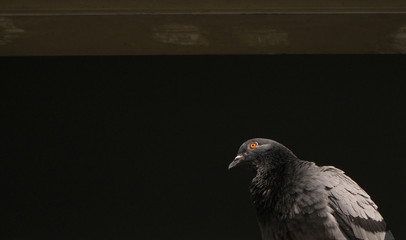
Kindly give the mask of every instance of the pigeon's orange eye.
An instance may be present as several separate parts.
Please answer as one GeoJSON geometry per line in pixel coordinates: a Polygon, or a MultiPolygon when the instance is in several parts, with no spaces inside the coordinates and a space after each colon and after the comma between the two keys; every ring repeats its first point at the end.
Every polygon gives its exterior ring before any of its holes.
{"type": "Polygon", "coordinates": [[[252,150],[253,149],[257,147],[257,143],[253,142],[252,143],[251,142],[249,146],[252,150]]]}

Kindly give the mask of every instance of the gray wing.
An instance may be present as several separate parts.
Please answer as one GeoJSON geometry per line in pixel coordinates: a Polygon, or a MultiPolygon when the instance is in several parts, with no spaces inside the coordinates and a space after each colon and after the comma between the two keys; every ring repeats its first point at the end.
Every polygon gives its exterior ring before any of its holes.
{"type": "Polygon", "coordinates": [[[351,240],[394,240],[394,237],[388,229],[386,224],[379,212],[377,211],[377,207],[370,197],[360,186],[338,169],[333,167],[328,166],[326,167],[321,167],[324,177],[326,178],[324,182],[328,197],[328,204],[333,210],[333,214],[342,232],[351,240]]]}

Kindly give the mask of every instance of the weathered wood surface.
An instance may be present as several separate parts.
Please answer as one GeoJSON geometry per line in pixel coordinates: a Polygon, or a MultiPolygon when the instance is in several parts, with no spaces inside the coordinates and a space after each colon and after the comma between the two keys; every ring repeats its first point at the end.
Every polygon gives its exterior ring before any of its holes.
{"type": "Polygon", "coordinates": [[[385,9],[393,9],[406,8],[406,1],[402,0],[248,0],[158,0],[56,0],[52,1],[44,0],[2,0],[0,6],[0,10],[8,10],[27,9],[38,10],[51,9],[55,10],[60,9],[72,9],[76,10],[83,9],[130,9],[143,10],[147,9],[158,10],[216,10],[223,9],[256,10],[260,9],[264,10],[277,9],[316,9],[320,10],[331,9],[376,9],[380,10],[385,9]]]}
{"type": "Polygon", "coordinates": [[[383,1],[373,0],[347,1],[344,5],[342,1],[266,1],[262,0],[246,1],[192,1],[168,0],[159,5],[156,1],[92,1],[88,0],[74,1],[56,1],[46,5],[44,1],[12,0],[4,0],[0,7],[0,56],[31,55],[94,55],[175,54],[287,54],[406,53],[406,1],[401,0],[383,1]]]}

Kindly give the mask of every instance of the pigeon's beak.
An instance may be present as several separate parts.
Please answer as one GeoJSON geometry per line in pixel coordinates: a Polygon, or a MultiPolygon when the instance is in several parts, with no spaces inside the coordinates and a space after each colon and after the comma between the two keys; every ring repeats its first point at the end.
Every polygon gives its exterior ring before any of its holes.
{"type": "Polygon", "coordinates": [[[240,154],[235,157],[235,158],[230,164],[228,168],[229,169],[231,169],[239,165],[244,159],[244,155],[240,154]]]}

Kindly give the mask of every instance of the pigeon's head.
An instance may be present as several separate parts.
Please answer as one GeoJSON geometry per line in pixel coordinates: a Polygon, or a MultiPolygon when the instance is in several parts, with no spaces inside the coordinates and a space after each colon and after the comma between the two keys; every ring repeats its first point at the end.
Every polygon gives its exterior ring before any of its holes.
{"type": "Polygon", "coordinates": [[[275,141],[269,139],[259,138],[255,138],[247,141],[242,144],[238,151],[237,155],[233,161],[229,164],[229,169],[242,165],[247,165],[256,169],[263,167],[270,166],[277,164],[282,163],[288,160],[296,157],[290,150],[281,144],[275,141]]]}

